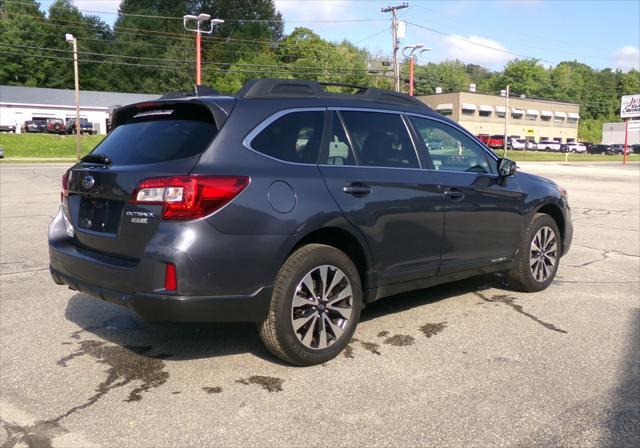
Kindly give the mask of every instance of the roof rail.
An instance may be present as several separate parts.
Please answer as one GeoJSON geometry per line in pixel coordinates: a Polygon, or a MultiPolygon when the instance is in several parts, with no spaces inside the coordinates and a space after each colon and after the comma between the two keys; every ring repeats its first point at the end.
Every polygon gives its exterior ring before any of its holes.
{"type": "Polygon", "coordinates": [[[358,89],[355,95],[358,99],[409,106],[428,107],[421,101],[411,96],[405,94],[382,89],[345,84],[317,82],[309,80],[263,78],[251,80],[237,92],[236,96],[242,98],[299,98],[303,97],[312,98],[339,98],[342,94],[327,92],[322,85],[347,87],[358,89]]]}
{"type": "Polygon", "coordinates": [[[318,82],[313,81],[294,79],[284,79],[262,78],[260,79],[253,79],[247,82],[238,92],[235,96],[246,98],[281,98],[307,96],[316,97],[325,96],[327,93],[318,82]]]}

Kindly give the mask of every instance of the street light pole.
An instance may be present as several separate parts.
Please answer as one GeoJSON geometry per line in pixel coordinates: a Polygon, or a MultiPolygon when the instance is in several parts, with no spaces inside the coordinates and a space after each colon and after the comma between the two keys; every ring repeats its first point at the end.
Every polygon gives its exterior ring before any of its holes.
{"type": "Polygon", "coordinates": [[[508,126],[509,108],[510,86],[507,84],[506,89],[505,119],[504,126],[504,135],[503,142],[504,152],[503,157],[505,158],[507,157],[508,141],[508,126]]]}
{"type": "Polygon", "coordinates": [[[75,93],[76,119],[75,123],[76,137],[76,150],[77,160],[80,160],[81,156],[80,139],[81,130],[80,123],[80,110],[79,87],[79,74],[78,69],[77,46],[77,39],[71,34],[67,33],[65,36],[67,42],[72,44],[73,48],[74,73],[75,93]]]}
{"type": "Polygon", "coordinates": [[[196,33],[196,85],[201,85],[201,34],[211,34],[215,25],[223,24],[225,20],[219,19],[211,19],[210,14],[202,13],[197,16],[193,15],[183,15],[183,24],[185,29],[196,33]],[[202,29],[201,25],[207,21],[211,23],[209,29],[202,29]],[[189,28],[187,23],[196,21],[196,28],[189,28]]]}
{"type": "MultiPolygon", "coordinates": [[[[419,43],[419,44],[405,46],[402,51],[403,55],[409,59],[409,95],[412,96],[414,95],[414,74],[415,58],[414,53],[415,51],[424,47],[424,45],[419,43]],[[408,57],[405,51],[411,49],[408,57]]],[[[420,54],[427,51],[431,51],[431,48],[426,48],[422,50],[421,49],[420,54]]]]}

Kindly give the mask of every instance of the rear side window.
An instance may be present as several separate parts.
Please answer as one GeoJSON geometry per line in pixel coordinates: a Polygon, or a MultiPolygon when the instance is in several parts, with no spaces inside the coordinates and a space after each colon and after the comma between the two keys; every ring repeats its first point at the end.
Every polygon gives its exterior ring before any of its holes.
{"type": "Polygon", "coordinates": [[[157,163],[191,157],[203,152],[217,134],[217,128],[210,113],[202,106],[187,104],[177,104],[169,105],[157,104],[152,108],[129,112],[130,118],[118,126],[94,149],[93,154],[103,154],[110,158],[113,164],[119,164],[123,165],[157,163]]]}
{"type": "Polygon", "coordinates": [[[418,159],[404,123],[400,115],[387,113],[351,111],[341,111],[340,114],[344,121],[352,143],[355,148],[359,165],[366,166],[404,168],[419,168],[418,159]]]}
{"type": "Polygon", "coordinates": [[[268,156],[281,160],[289,162],[316,164],[324,123],[324,111],[302,111],[289,113],[278,118],[261,131],[250,143],[252,149],[268,156]]]}

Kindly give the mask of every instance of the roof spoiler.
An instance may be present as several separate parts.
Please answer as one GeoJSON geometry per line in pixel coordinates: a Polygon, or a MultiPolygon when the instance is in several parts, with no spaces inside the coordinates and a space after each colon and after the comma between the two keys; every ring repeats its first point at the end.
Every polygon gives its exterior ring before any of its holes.
{"type": "Polygon", "coordinates": [[[194,85],[194,92],[184,92],[176,91],[168,92],[162,95],[159,99],[172,99],[197,96],[195,97],[206,96],[221,96],[220,92],[210,87],[202,85],[194,85]]]}

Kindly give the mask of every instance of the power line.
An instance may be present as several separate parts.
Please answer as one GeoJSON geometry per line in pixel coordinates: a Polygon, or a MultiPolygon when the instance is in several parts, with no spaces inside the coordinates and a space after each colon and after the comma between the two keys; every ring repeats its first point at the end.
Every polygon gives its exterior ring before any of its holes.
{"type": "MultiPolygon", "coordinates": [[[[336,72],[373,72],[375,70],[351,68],[343,68],[339,67],[333,68],[318,66],[288,66],[268,64],[235,63],[219,62],[203,62],[203,64],[221,66],[226,66],[231,65],[239,67],[282,68],[330,70],[336,72]]],[[[141,60],[147,60],[169,62],[180,62],[192,64],[196,62],[192,60],[182,60],[151,57],[132,56],[119,54],[84,51],[79,51],[78,54],[93,56],[113,57],[117,57],[141,60]]],[[[0,42],[0,46],[6,46],[14,48],[24,48],[45,51],[49,51],[65,53],[72,53],[72,50],[65,50],[26,45],[14,44],[8,44],[0,42]]]]}
{"type": "MultiPolygon", "coordinates": [[[[205,67],[204,69],[212,73],[247,73],[260,74],[269,73],[283,75],[317,76],[336,77],[344,77],[362,75],[380,77],[387,77],[387,75],[376,73],[333,73],[328,70],[318,72],[304,71],[298,71],[296,67],[290,68],[284,66],[281,68],[267,68],[256,70],[229,68],[205,67]]],[[[165,69],[175,71],[177,68],[175,64],[169,65],[146,64],[104,60],[100,60],[83,58],[78,60],[79,63],[89,63],[104,64],[128,66],[165,69]]],[[[35,54],[19,53],[4,51],[0,50],[0,54],[21,57],[34,57],[40,59],[52,59],[69,61],[69,57],[35,54]]],[[[184,64],[191,64],[184,61],[177,61],[184,64]]]]}
{"type": "MultiPolygon", "coordinates": [[[[298,19],[298,18],[282,20],[259,19],[243,18],[224,18],[225,22],[267,23],[283,23],[287,22],[292,23],[340,23],[363,22],[376,22],[385,21],[384,19],[376,18],[352,19],[298,19]]],[[[172,20],[182,21],[183,17],[166,16],[147,14],[126,13],[106,11],[89,10],[76,8],[80,12],[98,14],[124,16],[172,20]]],[[[10,0],[3,0],[7,3],[22,5],[34,5],[31,3],[21,2],[10,0]]]]}

